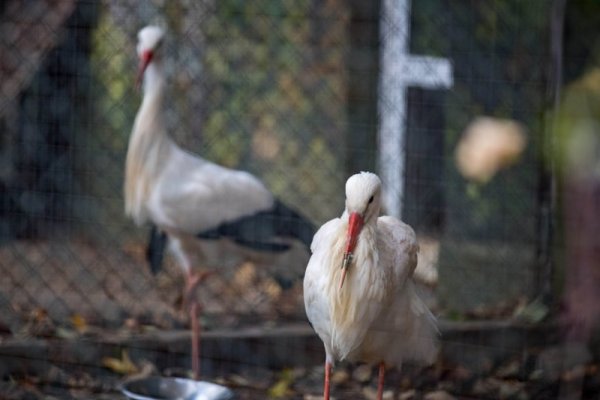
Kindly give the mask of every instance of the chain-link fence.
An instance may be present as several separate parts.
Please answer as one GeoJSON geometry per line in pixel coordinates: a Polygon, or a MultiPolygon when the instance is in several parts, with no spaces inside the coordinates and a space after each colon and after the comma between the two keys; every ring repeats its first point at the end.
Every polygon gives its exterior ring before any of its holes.
{"type": "MultiPolygon", "coordinates": [[[[492,2],[417,1],[239,1],[235,0],[171,1],[10,1],[0,5],[0,130],[0,321],[7,334],[64,337],[147,327],[169,330],[187,325],[182,309],[183,273],[172,259],[160,274],[152,276],[145,260],[148,227],[138,227],[124,215],[123,184],[126,148],[142,94],[135,87],[137,30],[150,23],[166,27],[164,66],[168,79],[166,122],[169,133],[180,146],[221,165],[246,170],[259,177],[274,194],[318,226],[343,212],[345,178],[361,169],[379,172],[388,188],[386,211],[401,215],[417,231],[422,249],[418,278],[430,286],[430,302],[438,315],[451,319],[512,317],[535,299],[554,300],[551,239],[556,205],[550,196],[553,179],[547,154],[552,110],[560,80],[553,52],[553,2],[549,0],[492,2]],[[484,183],[467,180],[457,167],[455,153],[467,125],[480,115],[517,120],[522,126],[527,145],[522,154],[484,183]]],[[[210,330],[230,327],[278,325],[305,320],[302,298],[302,274],[309,256],[304,249],[264,267],[249,261],[225,268],[202,285],[203,323],[210,330]]]]}
{"type": "MultiPolygon", "coordinates": [[[[17,310],[44,308],[52,320],[64,321],[76,314],[100,323],[118,323],[128,314],[139,316],[151,313],[164,313],[156,280],[148,275],[143,256],[147,228],[138,228],[124,217],[122,196],[124,157],[135,113],[140,103],[140,94],[135,89],[137,31],[146,23],[157,23],[168,28],[164,65],[169,79],[167,125],[169,133],[185,148],[222,165],[248,170],[258,175],[279,198],[319,223],[339,212],[344,201],[337,193],[344,181],[343,155],[348,81],[345,63],[349,47],[347,8],[334,2],[324,6],[309,3],[240,5],[234,2],[178,2],[168,3],[107,1],[80,4],[65,26],[57,25],[51,32],[58,42],[50,57],[59,65],[41,66],[43,73],[56,68],[58,75],[33,77],[32,88],[21,87],[33,113],[24,118],[33,126],[29,137],[20,136],[17,129],[10,139],[18,158],[30,158],[9,163],[10,184],[18,183],[26,175],[31,176],[30,188],[6,187],[8,200],[6,233],[9,238],[30,237],[40,241],[16,240],[7,242],[4,266],[9,277],[28,268],[27,279],[18,276],[6,281],[4,291],[17,310]],[[44,186],[47,179],[55,180],[51,187],[44,186]],[[55,243],[54,235],[61,235],[60,244],[55,243]],[[144,297],[143,305],[135,300],[144,297]],[[48,307],[55,302],[63,306],[48,307]]],[[[239,271],[239,283],[215,298],[215,310],[229,310],[234,298],[240,300],[237,310],[262,310],[272,318],[277,312],[259,304],[269,301],[273,308],[294,309],[293,315],[299,317],[299,287],[294,287],[292,304],[281,305],[279,284],[248,264],[239,271]],[[266,292],[277,298],[255,294],[266,292]]],[[[163,282],[167,293],[181,283],[163,282]]],[[[38,23],[46,22],[41,14],[38,23]]]]}

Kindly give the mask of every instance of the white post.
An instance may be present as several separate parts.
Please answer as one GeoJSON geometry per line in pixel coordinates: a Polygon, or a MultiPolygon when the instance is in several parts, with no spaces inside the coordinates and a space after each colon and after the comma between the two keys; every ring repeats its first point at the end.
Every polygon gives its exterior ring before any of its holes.
{"type": "Polygon", "coordinates": [[[383,200],[386,211],[389,215],[401,217],[402,212],[405,166],[406,119],[407,105],[406,96],[408,86],[417,86],[431,89],[451,87],[453,83],[452,66],[449,60],[432,57],[410,55],[408,51],[410,32],[410,0],[382,0],[381,25],[380,31],[381,43],[381,69],[379,85],[379,171],[384,187],[383,200]]]}

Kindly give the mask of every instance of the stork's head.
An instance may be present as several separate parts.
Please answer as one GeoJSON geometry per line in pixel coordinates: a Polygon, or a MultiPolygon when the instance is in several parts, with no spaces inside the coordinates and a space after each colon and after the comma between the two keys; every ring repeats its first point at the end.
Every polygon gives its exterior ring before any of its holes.
{"type": "Polygon", "coordinates": [[[346,183],[346,212],[349,218],[345,249],[342,267],[342,276],[340,284],[340,288],[342,287],[348,266],[350,265],[360,232],[365,224],[369,224],[376,220],[379,214],[381,202],[381,182],[378,176],[369,172],[361,172],[350,177],[346,183]]]}
{"type": "Polygon", "coordinates": [[[158,26],[146,26],[139,31],[138,36],[137,54],[140,60],[137,79],[137,84],[139,87],[145,71],[149,64],[157,58],[159,49],[162,43],[164,35],[164,29],[158,26]]]}

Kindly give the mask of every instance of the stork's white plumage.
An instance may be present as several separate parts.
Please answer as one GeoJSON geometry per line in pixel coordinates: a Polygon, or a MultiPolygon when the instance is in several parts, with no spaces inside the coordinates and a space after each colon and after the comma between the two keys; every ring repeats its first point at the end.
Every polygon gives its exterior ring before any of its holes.
{"type": "Polygon", "coordinates": [[[307,267],[304,282],[304,301],[307,315],[314,329],[324,343],[326,355],[326,371],[324,397],[329,399],[329,379],[332,366],[336,360],[360,361],[379,365],[379,376],[378,399],[382,397],[384,373],[386,366],[400,367],[403,362],[408,361],[424,364],[433,363],[438,351],[438,333],[434,317],[419,297],[414,286],[412,275],[417,264],[418,245],[415,234],[411,227],[397,219],[389,216],[378,217],[380,209],[381,181],[374,173],[362,172],[349,178],[346,184],[346,208],[342,216],[325,223],[315,235],[311,247],[312,255],[307,267]]]}
{"type": "Polygon", "coordinates": [[[141,60],[140,73],[144,75],[144,98],[135,120],[129,144],[127,157],[125,191],[126,213],[139,224],[150,221],[158,226],[194,235],[217,226],[225,222],[271,208],[275,202],[273,196],[258,179],[246,172],[225,168],[182,150],[167,134],[162,104],[166,87],[166,82],[159,50],[164,32],[160,27],[149,26],[139,32],[138,54],[141,60]]]}
{"type": "MultiPolygon", "coordinates": [[[[194,334],[192,350],[192,364],[196,377],[199,371],[198,326],[196,311],[198,306],[192,293],[204,276],[195,269],[202,260],[198,243],[200,239],[210,240],[225,237],[239,245],[265,252],[278,252],[290,248],[285,239],[297,239],[308,246],[314,232],[312,224],[274,198],[261,181],[249,173],[222,167],[183,150],[168,136],[163,107],[166,84],[166,79],[163,68],[161,47],[164,35],[163,28],[148,25],[139,32],[137,51],[140,61],[138,83],[143,79],[144,97],[134,123],[128,147],[125,178],[125,212],[138,224],[150,223],[167,234],[171,250],[186,273],[186,291],[191,307],[191,318],[194,334]]],[[[150,255],[153,270],[160,266],[162,250],[153,249],[165,243],[160,240],[151,240],[150,255]]]]}

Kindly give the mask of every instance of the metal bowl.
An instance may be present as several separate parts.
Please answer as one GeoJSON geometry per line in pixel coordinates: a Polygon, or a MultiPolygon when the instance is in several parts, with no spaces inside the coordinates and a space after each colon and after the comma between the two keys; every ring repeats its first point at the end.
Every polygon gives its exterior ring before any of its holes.
{"type": "Polygon", "coordinates": [[[146,378],[136,379],[126,382],[122,385],[121,390],[129,399],[136,400],[229,400],[234,398],[233,392],[228,388],[213,383],[182,378],[148,377],[146,378]]]}

